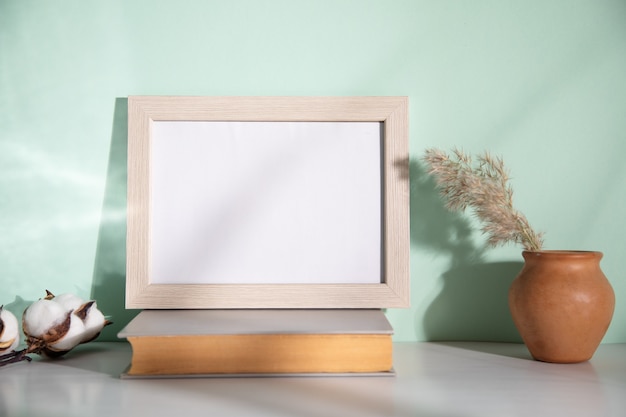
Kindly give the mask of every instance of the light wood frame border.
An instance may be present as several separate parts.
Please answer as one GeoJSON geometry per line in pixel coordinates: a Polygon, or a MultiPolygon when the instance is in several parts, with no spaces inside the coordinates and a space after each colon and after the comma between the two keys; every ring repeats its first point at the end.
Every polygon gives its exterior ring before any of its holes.
{"type": "Polygon", "coordinates": [[[146,309],[276,308],[381,308],[409,306],[409,193],[408,168],[408,97],[199,97],[177,96],[129,96],[128,101],[128,180],[126,308],[146,309]],[[382,122],[384,126],[383,139],[383,283],[377,284],[150,284],[149,279],[150,232],[149,228],[150,186],[150,146],[152,121],[267,121],[382,122]]]}

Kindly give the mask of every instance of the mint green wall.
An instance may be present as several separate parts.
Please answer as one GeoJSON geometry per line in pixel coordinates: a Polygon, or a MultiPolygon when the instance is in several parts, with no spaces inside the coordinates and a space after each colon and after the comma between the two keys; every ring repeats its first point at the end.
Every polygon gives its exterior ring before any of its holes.
{"type": "Polygon", "coordinates": [[[521,250],[517,246],[486,250],[469,217],[445,212],[418,160],[425,147],[461,147],[474,153],[486,149],[503,156],[512,173],[516,204],[536,228],[546,232],[546,248],[601,250],[605,255],[602,265],[617,294],[617,309],[605,342],[626,342],[626,277],[624,272],[626,217],[626,3],[622,0],[443,1],[391,0],[175,1],[91,0],[57,1],[0,0],[0,302],[19,313],[26,303],[42,296],[45,288],[57,293],[70,291],[98,301],[101,308],[117,322],[102,337],[110,340],[131,315],[123,309],[125,253],[125,97],[131,95],[405,95],[410,96],[412,284],[412,308],[387,311],[399,340],[463,339],[519,340],[506,307],[506,290],[521,266],[521,250]]]}

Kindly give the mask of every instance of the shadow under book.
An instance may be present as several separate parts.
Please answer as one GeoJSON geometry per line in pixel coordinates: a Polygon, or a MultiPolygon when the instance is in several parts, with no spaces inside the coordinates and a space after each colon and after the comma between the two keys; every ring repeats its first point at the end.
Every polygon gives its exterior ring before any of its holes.
{"type": "Polygon", "coordinates": [[[301,310],[247,309],[243,310],[143,310],[117,335],[128,340],[132,349],[131,365],[121,377],[235,376],[352,375],[358,376],[373,375],[393,375],[392,342],[393,329],[381,309],[361,309],[301,310]]]}

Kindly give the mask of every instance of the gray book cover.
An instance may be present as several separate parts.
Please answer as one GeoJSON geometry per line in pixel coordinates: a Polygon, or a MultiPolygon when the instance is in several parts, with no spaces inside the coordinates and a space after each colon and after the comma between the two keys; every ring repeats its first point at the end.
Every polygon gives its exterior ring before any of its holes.
{"type": "Polygon", "coordinates": [[[121,338],[147,336],[215,335],[254,334],[372,334],[393,335],[393,329],[382,310],[378,309],[321,309],[317,310],[301,309],[247,309],[243,310],[143,310],[117,335],[121,338]]]}

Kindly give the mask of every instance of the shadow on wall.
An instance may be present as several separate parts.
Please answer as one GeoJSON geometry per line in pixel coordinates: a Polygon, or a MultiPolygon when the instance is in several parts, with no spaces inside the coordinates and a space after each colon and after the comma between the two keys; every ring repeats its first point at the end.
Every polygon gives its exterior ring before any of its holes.
{"type": "Polygon", "coordinates": [[[115,104],[108,169],[103,204],[101,220],[97,243],[91,293],[91,298],[97,301],[99,309],[110,318],[113,324],[105,327],[99,338],[100,341],[119,341],[117,334],[138,312],[138,310],[125,310],[126,249],[126,210],[127,170],[127,98],[117,98],[115,104]]]}
{"type": "Polygon", "coordinates": [[[450,258],[450,267],[441,277],[443,284],[442,290],[427,309],[423,321],[424,331],[428,340],[435,341],[480,341],[521,342],[521,338],[513,323],[508,306],[508,288],[523,266],[523,262],[501,262],[489,263],[484,261],[485,247],[478,247],[472,238],[474,229],[466,217],[461,214],[447,210],[436,188],[433,178],[429,176],[421,162],[410,161],[411,183],[411,244],[450,258]]]}

